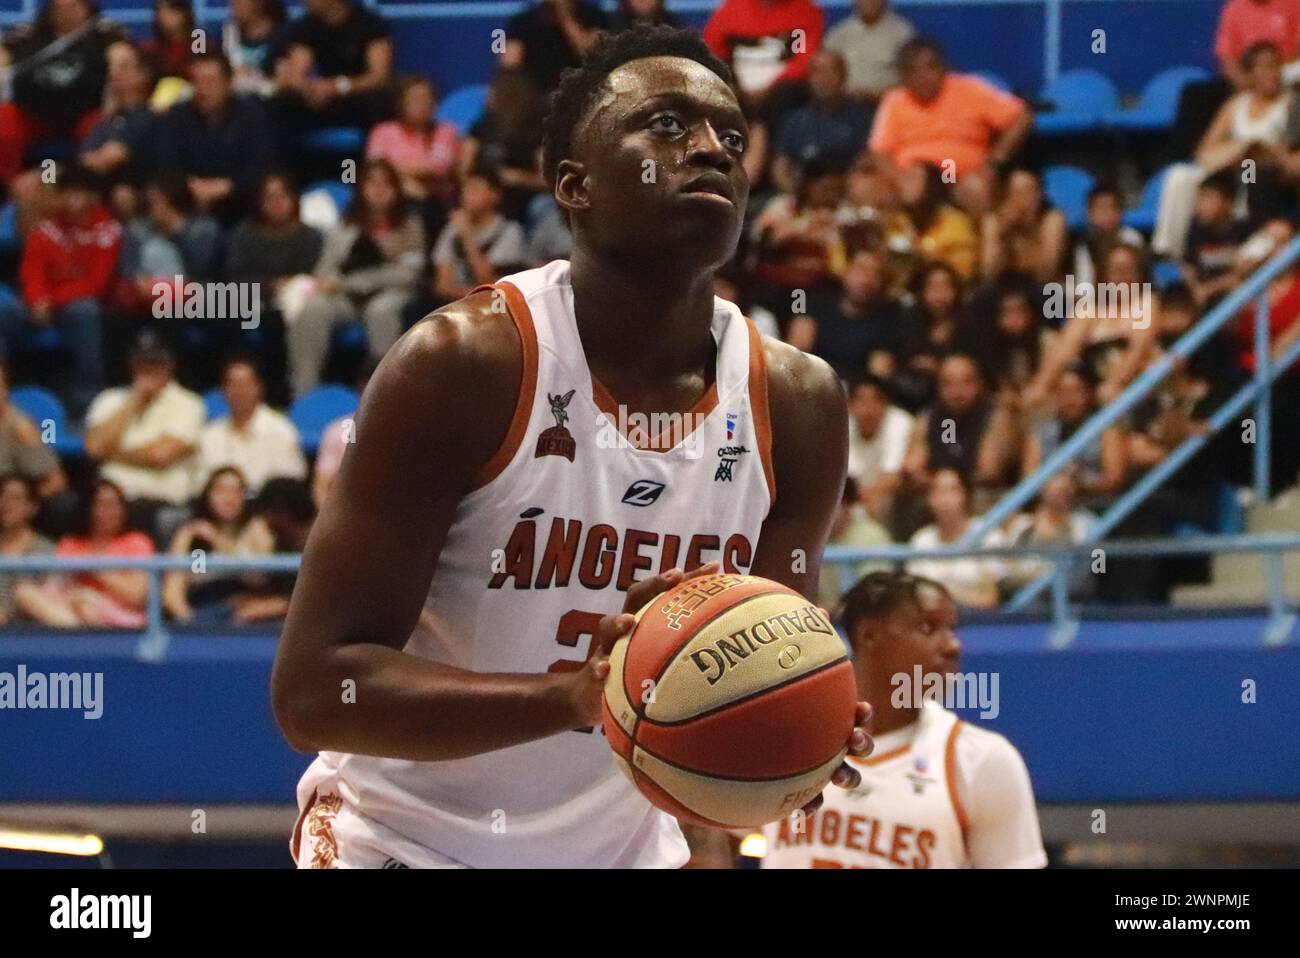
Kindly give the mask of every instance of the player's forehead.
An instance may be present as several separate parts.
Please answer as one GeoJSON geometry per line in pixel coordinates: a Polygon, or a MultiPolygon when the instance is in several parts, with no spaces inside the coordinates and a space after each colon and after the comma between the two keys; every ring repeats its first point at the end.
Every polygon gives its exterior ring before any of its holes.
{"type": "Polygon", "coordinates": [[[724,80],[706,66],[690,59],[673,56],[655,56],[637,59],[619,66],[609,74],[597,97],[596,108],[630,110],[660,99],[731,114],[738,120],[744,119],[734,93],[724,80]]]}

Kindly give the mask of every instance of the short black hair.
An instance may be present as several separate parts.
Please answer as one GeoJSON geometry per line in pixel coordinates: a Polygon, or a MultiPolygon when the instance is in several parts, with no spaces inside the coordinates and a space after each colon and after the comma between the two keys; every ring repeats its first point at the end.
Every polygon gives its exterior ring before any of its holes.
{"type": "Polygon", "coordinates": [[[558,163],[570,155],[574,133],[590,107],[594,97],[614,70],[634,60],[660,56],[679,57],[697,62],[715,74],[735,91],[735,83],[731,69],[711,51],[700,35],[692,30],[661,25],[638,25],[619,33],[602,35],[584,57],[580,65],[563,70],[557,87],[548,98],[546,115],[543,122],[542,172],[550,188],[554,188],[558,163]]]}
{"type": "Polygon", "coordinates": [[[883,396],[888,403],[893,401],[892,388],[888,381],[884,378],[868,371],[856,373],[849,378],[847,384],[847,394],[851,399],[858,389],[866,387],[873,388],[883,396]]]}
{"type": "Polygon", "coordinates": [[[1090,208],[1095,200],[1104,196],[1114,197],[1122,206],[1123,202],[1123,195],[1117,184],[1111,181],[1099,181],[1087,192],[1086,203],[1090,208]]]}
{"type": "Polygon", "coordinates": [[[878,621],[891,615],[900,608],[908,604],[917,604],[920,591],[930,587],[950,597],[947,587],[938,581],[901,571],[875,571],[867,574],[844,595],[841,602],[841,623],[851,643],[859,623],[866,621],[878,621]]]}
{"type": "Polygon", "coordinates": [[[897,67],[901,68],[919,53],[926,51],[933,53],[943,68],[947,69],[949,65],[946,53],[937,40],[924,36],[916,36],[904,43],[898,50],[895,56],[895,63],[897,67]]]}
{"type": "Polygon", "coordinates": [[[309,522],[315,519],[316,509],[306,482],[302,480],[285,477],[277,477],[269,480],[264,484],[255,501],[255,509],[260,514],[279,513],[298,521],[309,522]]]}
{"type": "Polygon", "coordinates": [[[1234,201],[1237,195],[1239,184],[1236,172],[1230,168],[1204,177],[1197,188],[1217,192],[1229,201],[1234,201]]]}

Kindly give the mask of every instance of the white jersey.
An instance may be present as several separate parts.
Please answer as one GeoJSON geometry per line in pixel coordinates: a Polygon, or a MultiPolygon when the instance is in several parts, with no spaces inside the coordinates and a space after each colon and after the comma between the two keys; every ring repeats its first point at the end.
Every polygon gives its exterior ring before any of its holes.
{"type": "Polygon", "coordinates": [[[852,790],[828,787],[823,806],[805,819],[801,828],[796,817],[763,828],[768,846],[763,868],[895,868],[1044,867],[1046,862],[1028,774],[1017,751],[1002,735],[963,722],[936,703],[926,703],[918,720],[905,728],[877,737],[873,756],[852,760],[863,777],[860,786],[852,790]]]}
{"type": "MultiPolygon", "coordinates": [[[[712,329],[717,348],[716,382],[689,414],[646,424],[619,414],[608,392],[588,370],[575,319],[567,261],[504,277],[497,286],[520,333],[524,355],[523,385],[506,441],[460,502],[433,575],[423,626],[404,647],[411,654],[475,672],[540,673],[576,669],[589,654],[593,628],[601,616],[622,611],[628,586],[659,572],[721,559],[726,571],[747,572],[774,494],[764,358],[759,336],[735,305],[716,298],[712,329]]],[[[430,763],[323,752],[298,785],[301,818],[293,840],[300,867],[344,865],[515,867],[678,867],[689,857],[676,820],[651,806],[617,769],[601,729],[580,729],[466,759],[430,763]]]]}

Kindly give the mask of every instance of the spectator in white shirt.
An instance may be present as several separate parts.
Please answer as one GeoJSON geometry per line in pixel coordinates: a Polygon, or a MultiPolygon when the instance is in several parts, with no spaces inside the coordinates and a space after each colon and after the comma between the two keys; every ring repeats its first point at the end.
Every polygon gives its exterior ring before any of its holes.
{"type": "Polygon", "coordinates": [[[286,416],[273,410],[263,402],[264,384],[255,363],[250,358],[237,358],[226,363],[222,377],[222,390],[228,406],[229,414],[204,425],[199,441],[200,479],[204,481],[216,470],[225,466],[236,466],[245,478],[251,495],[256,495],[267,480],[277,477],[304,479],[308,470],[297,429],[286,416]]]}
{"type": "Polygon", "coordinates": [[[133,521],[165,541],[176,526],[188,517],[187,503],[194,491],[197,463],[196,450],[205,415],[203,403],[198,395],[180,386],[173,378],[175,362],[172,351],[156,332],[146,329],[137,339],[128,357],[132,385],[107,389],[93,400],[86,417],[85,454],[100,465],[100,475],[119,486],[131,507],[133,521]]]}
{"type": "Polygon", "coordinates": [[[854,480],[859,491],[859,500],[877,521],[886,521],[892,506],[893,496],[901,482],[902,468],[909,444],[914,418],[902,409],[892,404],[885,383],[879,378],[867,373],[849,385],[849,435],[848,476],[854,480]]]}
{"type": "Polygon", "coordinates": [[[844,19],[826,35],[823,46],[842,55],[847,66],[847,88],[849,95],[874,102],[889,88],[898,84],[897,53],[902,46],[916,34],[910,22],[892,10],[886,0],[855,0],[855,15],[844,19]]]}
{"type": "MultiPolygon", "coordinates": [[[[961,606],[972,609],[986,609],[995,607],[999,600],[999,584],[1005,573],[1005,564],[1001,559],[972,556],[952,559],[917,559],[907,563],[907,571],[914,575],[942,582],[961,606]]],[[[969,511],[969,491],[960,474],[952,469],[940,469],[935,472],[930,481],[928,500],[933,522],[919,530],[909,542],[917,549],[930,549],[956,545],[966,533],[974,520],[969,511]]],[[[1005,540],[996,528],[984,537],[981,546],[994,547],[1003,545],[1005,540]]]]}

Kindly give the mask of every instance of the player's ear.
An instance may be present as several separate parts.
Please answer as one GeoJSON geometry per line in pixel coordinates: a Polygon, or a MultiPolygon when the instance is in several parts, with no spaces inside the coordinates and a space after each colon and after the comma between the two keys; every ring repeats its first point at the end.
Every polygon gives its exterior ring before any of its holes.
{"type": "Polygon", "coordinates": [[[589,209],[589,199],[585,169],[581,162],[566,158],[557,164],[554,196],[560,206],[572,213],[589,209]]]}

